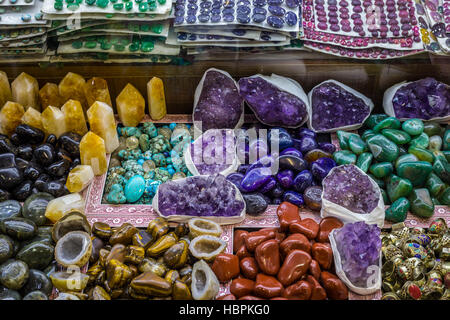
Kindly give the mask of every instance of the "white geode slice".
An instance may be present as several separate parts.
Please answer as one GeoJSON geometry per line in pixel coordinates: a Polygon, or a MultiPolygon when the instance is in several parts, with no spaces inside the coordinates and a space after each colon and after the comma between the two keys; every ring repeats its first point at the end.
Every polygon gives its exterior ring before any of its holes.
{"type": "Polygon", "coordinates": [[[216,276],[213,271],[205,261],[201,260],[196,262],[193,266],[192,275],[192,285],[191,283],[192,297],[196,300],[210,300],[216,297],[219,291],[220,284],[216,276]]]}

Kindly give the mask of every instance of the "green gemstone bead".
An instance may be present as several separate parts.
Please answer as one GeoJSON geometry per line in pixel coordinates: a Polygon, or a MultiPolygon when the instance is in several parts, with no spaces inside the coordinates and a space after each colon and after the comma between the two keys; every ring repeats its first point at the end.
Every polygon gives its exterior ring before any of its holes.
{"type": "Polygon", "coordinates": [[[141,47],[141,51],[144,52],[149,52],[153,50],[154,48],[154,43],[150,41],[143,41],[141,47]]]}
{"type": "Polygon", "coordinates": [[[436,157],[432,167],[433,168],[433,172],[446,183],[450,185],[450,165],[448,161],[444,158],[440,157],[436,157]]]}
{"type": "Polygon", "coordinates": [[[110,0],[111,3],[117,3],[119,1],[117,0],[110,0]]]}
{"type": "Polygon", "coordinates": [[[348,140],[352,133],[346,132],[347,131],[338,130],[336,133],[339,143],[341,149],[343,150],[347,150],[349,149],[348,140]]]}
{"type": "Polygon", "coordinates": [[[444,150],[442,151],[441,151],[445,157],[448,163],[450,160],[450,150],[444,150]]]}
{"type": "Polygon", "coordinates": [[[446,187],[444,183],[437,175],[432,172],[428,177],[425,186],[429,191],[432,197],[436,197],[437,198],[445,191],[446,187]]]}
{"type": "Polygon", "coordinates": [[[410,146],[414,146],[419,147],[424,149],[428,148],[429,142],[429,137],[425,133],[421,133],[420,135],[410,141],[410,146]]]}
{"type": "Polygon", "coordinates": [[[405,162],[400,164],[397,168],[397,174],[401,177],[409,180],[412,184],[415,187],[424,185],[425,182],[431,172],[433,168],[429,162],[421,161],[417,161],[415,162],[405,162]]]}
{"type": "Polygon", "coordinates": [[[383,201],[385,205],[389,205],[390,203],[390,201],[386,191],[384,189],[380,189],[383,199],[383,201]]]}
{"type": "Polygon", "coordinates": [[[107,13],[109,14],[105,14],[105,16],[108,20],[109,19],[114,17],[114,14],[112,13],[107,13]]]}
{"type": "Polygon", "coordinates": [[[146,24],[141,25],[139,26],[140,30],[140,31],[145,32],[149,32],[150,30],[150,25],[146,24]]]}
{"type": "Polygon", "coordinates": [[[85,3],[90,6],[95,4],[96,0],[85,0],[85,3]]]}
{"type": "Polygon", "coordinates": [[[420,217],[425,218],[430,218],[434,213],[434,205],[431,199],[431,197],[427,189],[423,188],[418,189],[414,189],[407,199],[410,201],[410,209],[412,213],[420,217]]]}
{"type": "Polygon", "coordinates": [[[157,34],[161,34],[161,33],[163,30],[163,25],[159,24],[156,24],[151,26],[151,30],[152,32],[157,34]]]}
{"type": "Polygon", "coordinates": [[[356,164],[362,171],[367,172],[369,168],[373,158],[373,156],[371,153],[365,152],[358,156],[358,158],[356,164]]]}
{"type": "Polygon", "coordinates": [[[114,46],[114,50],[120,52],[124,51],[125,50],[125,46],[122,44],[115,44],[114,46]]]}
{"type": "Polygon", "coordinates": [[[409,119],[404,122],[403,121],[402,127],[403,131],[404,131],[409,134],[409,135],[414,136],[421,134],[424,130],[424,124],[422,120],[418,119],[409,119]]]}
{"type": "Polygon", "coordinates": [[[110,50],[112,47],[112,43],[108,42],[102,42],[100,47],[101,47],[102,50],[110,50]]]}
{"type": "Polygon", "coordinates": [[[133,6],[133,4],[130,0],[129,2],[126,2],[125,7],[126,11],[128,11],[132,10],[133,6]]]}
{"type": "Polygon", "coordinates": [[[76,41],[72,42],[72,47],[76,49],[80,49],[83,45],[83,42],[81,41],[76,41]]]}
{"type": "Polygon", "coordinates": [[[139,50],[140,44],[138,43],[133,43],[131,44],[130,44],[129,48],[128,46],[129,51],[134,52],[139,50]]]}
{"type": "Polygon", "coordinates": [[[139,8],[138,8],[140,12],[144,12],[148,11],[149,7],[148,3],[140,3],[139,6],[139,8]]]}
{"type": "Polygon", "coordinates": [[[101,8],[106,8],[108,6],[109,0],[96,0],[96,5],[101,8]]]}
{"type": "Polygon", "coordinates": [[[67,5],[67,9],[71,11],[75,11],[79,9],[79,5],[75,3],[73,4],[71,4],[67,5]]]}
{"type": "Polygon", "coordinates": [[[124,4],[122,3],[115,3],[113,6],[114,9],[117,10],[122,10],[124,8],[124,4]]]}
{"type": "Polygon", "coordinates": [[[55,2],[54,5],[54,9],[60,11],[58,10],[62,10],[63,9],[63,5],[64,4],[55,2]]]}
{"type": "Polygon", "coordinates": [[[96,47],[97,46],[97,42],[93,41],[87,41],[84,43],[84,47],[87,48],[92,49],[96,47]]]}
{"type": "Polygon", "coordinates": [[[385,119],[388,118],[388,115],[384,114],[376,114],[369,116],[367,120],[365,121],[364,125],[369,128],[372,129],[380,122],[385,119]]]}
{"type": "Polygon", "coordinates": [[[383,178],[388,176],[393,173],[393,165],[389,162],[379,162],[381,163],[376,163],[370,166],[369,170],[375,177],[379,178],[383,178]]]}
{"type": "Polygon", "coordinates": [[[450,205],[450,187],[447,187],[439,199],[439,202],[443,205],[450,205]]]}
{"type": "Polygon", "coordinates": [[[388,117],[379,122],[373,129],[375,132],[379,132],[383,129],[388,129],[386,128],[394,129],[398,129],[401,127],[401,123],[400,122],[397,118],[393,117],[388,117]]]}
{"type": "Polygon", "coordinates": [[[384,129],[381,131],[384,136],[395,143],[399,145],[405,144],[410,142],[411,138],[409,134],[400,130],[394,129],[384,129]]]}
{"type": "Polygon", "coordinates": [[[410,162],[419,161],[419,160],[415,155],[411,154],[406,154],[401,156],[395,161],[395,165],[396,171],[398,166],[398,165],[404,162],[410,162]]]}
{"type": "Polygon", "coordinates": [[[443,141],[443,150],[450,151],[450,130],[448,129],[447,129],[444,134],[443,141]]]}
{"type": "Polygon", "coordinates": [[[348,140],[348,145],[351,151],[357,155],[359,155],[367,151],[367,146],[366,144],[358,135],[354,134],[355,135],[351,135],[348,140]]]}
{"type": "Polygon", "coordinates": [[[399,149],[395,143],[391,141],[381,134],[377,134],[377,135],[370,137],[367,141],[368,146],[375,159],[381,162],[392,162],[398,157],[399,153],[399,149]]]}
{"type": "Polygon", "coordinates": [[[409,195],[413,189],[413,187],[410,181],[408,180],[395,175],[391,175],[386,181],[386,189],[391,202],[394,202],[401,197],[405,197],[409,195]]]}
{"type": "Polygon", "coordinates": [[[413,154],[421,161],[426,161],[432,163],[433,163],[434,159],[434,157],[433,153],[429,151],[429,150],[414,146],[410,146],[408,150],[408,153],[413,154]]]}
{"type": "Polygon", "coordinates": [[[65,0],[66,3],[71,4],[69,3],[73,3],[76,1],[74,0],[65,0]]]}
{"type": "Polygon", "coordinates": [[[149,4],[149,11],[155,11],[157,7],[156,3],[153,3],[149,4]]]}
{"type": "Polygon", "coordinates": [[[365,130],[363,134],[362,133],[361,138],[365,141],[367,141],[367,139],[377,134],[372,130],[370,129],[367,130],[365,130]]]}
{"type": "Polygon", "coordinates": [[[428,149],[431,151],[437,151],[441,150],[443,141],[441,137],[437,135],[436,135],[429,137],[429,144],[428,149]]]}
{"type": "Polygon", "coordinates": [[[392,222],[397,223],[402,222],[406,219],[408,211],[409,211],[410,207],[410,203],[408,199],[404,197],[401,197],[391,204],[391,206],[386,210],[385,215],[385,219],[392,222]]]}
{"type": "Polygon", "coordinates": [[[157,0],[160,5],[164,5],[166,2],[166,0],[157,0]]]}
{"type": "Polygon", "coordinates": [[[442,128],[439,123],[435,122],[425,122],[424,124],[424,128],[423,132],[424,132],[429,136],[437,135],[441,135],[442,133],[442,128]]]}
{"type": "Polygon", "coordinates": [[[385,184],[384,180],[376,178],[376,177],[369,173],[368,175],[371,179],[375,181],[375,182],[381,189],[385,188],[385,184]]]}
{"type": "Polygon", "coordinates": [[[353,153],[351,151],[345,150],[340,150],[342,151],[338,151],[333,154],[333,158],[336,162],[338,165],[349,164],[355,164],[357,159],[357,156],[353,153]]]}

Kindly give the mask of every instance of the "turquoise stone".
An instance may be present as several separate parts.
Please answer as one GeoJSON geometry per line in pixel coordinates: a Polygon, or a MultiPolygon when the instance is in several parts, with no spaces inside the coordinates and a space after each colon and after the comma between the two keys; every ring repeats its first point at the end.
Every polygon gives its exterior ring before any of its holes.
{"type": "Polygon", "coordinates": [[[370,166],[369,170],[375,177],[379,178],[383,178],[389,176],[393,171],[393,165],[389,162],[379,162],[381,163],[377,163],[370,166]]]}
{"type": "Polygon", "coordinates": [[[385,184],[384,180],[377,178],[373,175],[369,173],[368,175],[381,189],[384,188],[385,188],[385,184]]]}
{"type": "Polygon", "coordinates": [[[422,120],[418,119],[410,119],[403,122],[402,127],[403,131],[404,131],[410,135],[413,136],[421,134],[424,130],[424,124],[422,120]]]}
{"type": "Polygon", "coordinates": [[[424,129],[423,131],[429,136],[438,135],[442,135],[443,128],[441,127],[439,123],[433,122],[425,122],[424,125],[424,129]]]}
{"type": "Polygon", "coordinates": [[[447,129],[444,134],[443,141],[443,150],[450,151],[450,130],[448,129],[447,129]]]}
{"type": "Polygon", "coordinates": [[[405,132],[395,129],[384,129],[380,132],[386,137],[390,140],[399,145],[405,144],[410,142],[411,140],[411,136],[405,132]]]}
{"type": "Polygon", "coordinates": [[[405,162],[400,164],[397,168],[397,174],[401,177],[410,181],[414,187],[418,186],[422,186],[425,182],[432,170],[432,166],[429,162],[421,161],[417,161],[415,162],[405,162]]]}
{"type": "Polygon", "coordinates": [[[364,125],[369,128],[372,129],[379,123],[389,117],[385,114],[375,114],[370,116],[369,116],[367,120],[365,121],[364,125]]]}
{"type": "Polygon", "coordinates": [[[367,172],[369,168],[373,158],[373,156],[371,153],[365,152],[358,156],[358,158],[356,164],[362,171],[367,172]]]}
{"type": "Polygon", "coordinates": [[[440,136],[436,135],[435,136],[431,136],[429,140],[429,145],[428,149],[432,151],[437,151],[441,150],[443,142],[442,138],[440,136]]]}
{"type": "Polygon", "coordinates": [[[401,197],[391,204],[391,205],[385,212],[385,219],[392,222],[397,223],[402,222],[406,219],[407,215],[408,212],[410,208],[410,204],[409,200],[404,197],[401,197]]]}
{"type": "Polygon", "coordinates": [[[410,146],[408,150],[409,153],[415,155],[420,161],[424,161],[428,162],[433,163],[434,159],[434,157],[433,153],[428,150],[421,148],[413,146],[410,146]]]}
{"type": "Polygon", "coordinates": [[[429,136],[424,133],[421,133],[421,134],[410,141],[410,146],[414,146],[419,147],[424,149],[428,148],[429,144],[429,136]]]}
{"type": "Polygon", "coordinates": [[[361,138],[365,141],[367,141],[367,139],[377,134],[372,130],[370,129],[366,130],[361,136],[361,138]]]}
{"type": "Polygon", "coordinates": [[[374,157],[377,161],[386,162],[393,162],[397,158],[399,154],[399,150],[396,144],[388,139],[384,136],[380,134],[376,134],[378,135],[373,136],[367,140],[367,142],[369,149],[372,153],[374,157]]]}
{"type": "Polygon", "coordinates": [[[386,128],[394,129],[398,129],[401,127],[401,123],[400,122],[397,118],[393,117],[389,117],[385,119],[384,119],[377,124],[373,128],[373,129],[375,132],[379,132],[383,129],[388,129],[386,128]]]}
{"type": "Polygon", "coordinates": [[[425,218],[430,218],[434,213],[434,205],[428,190],[424,188],[414,189],[412,193],[410,194],[408,198],[410,202],[410,208],[412,213],[420,217],[425,218]]]}
{"type": "Polygon", "coordinates": [[[340,130],[339,130],[336,132],[340,147],[343,150],[349,150],[349,148],[348,141],[351,135],[355,135],[352,133],[340,130]]]}
{"type": "Polygon", "coordinates": [[[133,203],[139,200],[144,193],[145,189],[145,180],[142,176],[138,175],[135,175],[128,180],[125,186],[125,191],[124,189],[126,199],[128,203],[133,203]]]}
{"type": "Polygon", "coordinates": [[[395,175],[392,175],[387,179],[386,184],[386,189],[391,202],[394,202],[401,197],[405,197],[409,195],[412,191],[413,187],[410,181],[408,180],[395,175]]]}
{"type": "Polygon", "coordinates": [[[351,135],[348,140],[348,145],[351,151],[357,155],[359,155],[366,151],[367,151],[367,146],[366,144],[358,135],[354,134],[355,135],[351,135]]]}
{"type": "Polygon", "coordinates": [[[403,155],[397,158],[397,160],[395,162],[395,167],[397,170],[398,165],[404,162],[410,162],[419,161],[419,159],[413,154],[408,154],[410,153],[403,155]]]}
{"type": "Polygon", "coordinates": [[[425,185],[426,187],[429,191],[432,197],[436,197],[437,198],[445,191],[446,187],[444,183],[436,174],[432,172],[429,176],[427,180],[425,185]]]}
{"type": "Polygon", "coordinates": [[[112,185],[109,193],[108,194],[106,199],[108,203],[115,204],[126,203],[127,199],[125,196],[123,188],[120,184],[116,184],[112,185]]]}
{"type": "Polygon", "coordinates": [[[447,187],[439,199],[439,202],[443,205],[450,205],[450,187],[447,187]]]}
{"type": "Polygon", "coordinates": [[[338,151],[333,154],[333,158],[336,162],[338,165],[349,164],[355,164],[357,159],[357,156],[353,153],[351,151],[345,150],[340,150],[342,151],[338,151]]]}

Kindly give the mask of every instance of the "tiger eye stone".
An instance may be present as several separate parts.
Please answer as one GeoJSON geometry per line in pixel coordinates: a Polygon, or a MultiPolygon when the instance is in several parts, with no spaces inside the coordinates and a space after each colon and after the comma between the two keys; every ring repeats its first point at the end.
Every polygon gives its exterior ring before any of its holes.
{"type": "Polygon", "coordinates": [[[104,78],[94,77],[85,82],[83,87],[88,106],[92,106],[93,103],[97,101],[103,102],[110,106],[112,106],[110,95],[107,82],[104,78]]]}
{"type": "Polygon", "coordinates": [[[130,268],[126,265],[115,259],[112,259],[108,264],[106,268],[106,280],[107,284],[110,289],[114,289],[123,288],[133,276],[133,273],[130,268]]]}
{"type": "Polygon", "coordinates": [[[188,247],[189,247],[187,242],[183,240],[179,240],[181,241],[177,243],[172,246],[165,252],[163,257],[164,259],[164,263],[169,267],[174,269],[178,269],[184,266],[186,263],[188,255],[188,247]]]}
{"type": "Polygon", "coordinates": [[[112,245],[119,243],[126,245],[130,244],[132,242],[132,238],[134,234],[138,232],[138,229],[132,225],[128,223],[125,223],[116,230],[113,233],[109,239],[109,243],[112,245]]]}
{"type": "Polygon", "coordinates": [[[137,294],[148,296],[164,297],[172,294],[172,287],[171,283],[151,272],[145,272],[140,275],[131,281],[130,286],[137,294]]]}
{"type": "Polygon", "coordinates": [[[61,111],[63,112],[65,121],[66,131],[74,132],[82,136],[88,131],[85,118],[83,109],[79,101],[73,100],[69,100],[62,106],[61,111]]]}
{"type": "Polygon", "coordinates": [[[95,222],[92,226],[92,233],[98,237],[104,240],[108,240],[112,234],[112,232],[111,228],[108,224],[101,222],[95,222]]]}
{"type": "Polygon", "coordinates": [[[57,87],[59,86],[54,83],[46,83],[39,91],[39,98],[42,110],[44,110],[49,106],[60,108],[61,106],[64,102],[61,97],[59,93],[59,88],[57,87]]]}
{"type": "Polygon", "coordinates": [[[169,226],[167,221],[163,218],[156,218],[151,221],[147,227],[147,232],[152,235],[153,239],[157,239],[169,232],[169,226]]]}
{"type": "Polygon", "coordinates": [[[192,300],[192,297],[190,289],[188,285],[184,283],[179,280],[177,280],[173,283],[172,290],[172,298],[175,300],[192,300]]]}
{"type": "Polygon", "coordinates": [[[138,246],[144,247],[146,249],[152,244],[154,239],[153,238],[149,233],[144,230],[139,230],[138,232],[133,235],[132,240],[133,245],[138,246]]]}
{"type": "Polygon", "coordinates": [[[21,104],[9,101],[0,109],[0,134],[11,136],[17,126],[21,124],[21,120],[25,112],[24,108],[21,104]]]}
{"type": "Polygon", "coordinates": [[[134,127],[138,125],[143,118],[145,114],[145,100],[137,89],[132,85],[128,83],[117,97],[116,100],[117,111],[120,119],[123,125],[127,127],[134,127]]]}
{"type": "Polygon", "coordinates": [[[111,300],[111,298],[109,294],[100,286],[98,286],[98,285],[94,287],[91,294],[92,300],[111,300]]]}
{"type": "Polygon", "coordinates": [[[125,258],[125,262],[133,264],[140,264],[143,260],[145,256],[145,249],[142,247],[131,245],[127,247],[125,258]]]}
{"type": "Polygon", "coordinates": [[[328,158],[332,158],[332,156],[331,154],[319,149],[315,149],[308,151],[304,157],[305,160],[309,163],[311,163],[315,161],[320,158],[326,157],[328,158]]]}
{"type": "Polygon", "coordinates": [[[166,274],[164,278],[164,279],[172,284],[175,282],[175,281],[180,279],[180,275],[178,271],[176,270],[169,270],[166,274]]]}
{"type": "Polygon", "coordinates": [[[155,242],[147,249],[147,255],[151,257],[156,257],[162,254],[171,247],[178,241],[178,237],[172,232],[169,233],[161,237],[155,242]]]}

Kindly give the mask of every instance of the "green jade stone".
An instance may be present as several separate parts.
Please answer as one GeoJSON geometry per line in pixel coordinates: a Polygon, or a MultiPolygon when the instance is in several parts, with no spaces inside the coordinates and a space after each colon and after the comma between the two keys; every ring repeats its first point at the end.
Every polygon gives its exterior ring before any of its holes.
{"type": "Polygon", "coordinates": [[[422,120],[418,119],[409,119],[405,121],[404,121],[402,125],[402,129],[407,133],[412,136],[420,135],[424,130],[424,124],[422,120]]]}
{"type": "Polygon", "coordinates": [[[373,175],[369,173],[368,172],[368,176],[382,189],[385,188],[385,184],[384,180],[377,178],[373,175]]]}
{"type": "Polygon", "coordinates": [[[149,6],[149,11],[155,11],[157,7],[156,3],[150,3],[149,6]]]}
{"type": "Polygon", "coordinates": [[[90,6],[94,5],[96,1],[97,0],[85,0],[85,3],[90,6]]]}
{"type": "Polygon", "coordinates": [[[96,0],[96,5],[101,8],[106,8],[108,6],[109,2],[109,0],[96,0]]]}
{"type": "Polygon", "coordinates": [[[96,47],[97,46],[97,42],[93,41],[87,41],[84,43],[84,47],[87,48],[92,49],[96,47]]]}
{"type": "Polygon", "coordinates": [[[410,146],[414,146],[419,147],[424,149],[428,148],[429,144],[429,136],[424,133],[421,133],[420,135],[410,141],[410,146]]]}
{"type": "Polygon", "coordinates": [[[367,130],[365,130],[363,134],[362,133],[361,138],[365,141],[376,134],[373,130],[369,129],[367,130]]]}
{"type": "Polygon", "coordinates": [[[102,42],[100,47],[101,47],[102,50],[110,50],[112,47],[112,43],[108,42],[102,42]]]}
{"type": "Polygon", "coordinates": [[[164,5],[166,2],[166,0],[157,0],[160,5],[164,5]]]}
{"type": "Polygon", "coordinates": [[[448,163],[450,160],[450,150],[445,150],[441,151],[448,163]]]}
{"type": "Polygon", "coordinates": [[[381,121],[373,128],[374,132],[379,132],[383,129],[388,129],[386,128],[394,129],[398,129],[401,127],[401,123],[400,122],[397,118],[393,117],[389,117],[385,119],[384,119],[381,121]]]}
{"type": "Polygon", "coordinates": [[[441,137],[437,135],[433,135],[435,136],[431,136],[429,140],[429,144],[428,149],[431,151],[440,151],[442,147],[443,141],[441,137]]]}
{"type": "Polygon", "coordinates": [[[432,201],[435,206],[437,205],[441,205],[441,203],[437,198],[433,198],[432,196],[432,201]]]}
{"type": "Polygon", "coordinates": [[[448,151],[450,151],[450,129],[447,129],[444,134],[443,139],[443,150],[448,151]]]}
{"type": "Polygon", "coordinates": [[[432,168],[434,173],[436,173],[438,177],[445,182],[445,183],[450,184],[450,164],[443,155],[443,154],[435,152],[437,155],[433,164],[432,168]]]}
{"type": "Polygon", "coordinates": [[[141,46],[141,51],[144,52],[149,52],[153,50],[154,48],[154,43],[150,41],[142,41],[141,46]]]}
{"type": "Polygon", "coordinates": [[[145,32],[149,32],[150,30],[150,25],[146,24],[141,24],[143,25],[138,26],[140,31],[145,32]]]}
{"type": "Polygon", "coordinates": [[[399,152],[399,156],[405,155],[408,154],[407,150],[403,147],[405,146],[400,145],[399,147],[398,145],[399,152]]]}
{"type": "Polygon", "coordinates": [[[367,140],[368,147],[371,152],[376,160],[382,162],[393,162],[398,157],[399,153],[399,149],[395,143],[391,141],[381,134],[377,134],[367,140]]]}
{"type": "Polygon", "coordinates": [[[392,175],[387,179],[386,184],[386,189],[391,202],[394,202],[401,197],[405,197],[409,195],[413,189],[413,187],[410,181],[408,180],[395,175],[392,175]]]}
{"type": "Polygon", "coordinates": [[[410,162],[419,161],[419,160],[415,155],[411,154],[406,154],[401,156],[395,161],[395,165],[396,171],[398,166],[398,165],[404,162],[410,162]]]}
{"type": "Polygon", "coordinates": [[[386,205],[390,204],[390,201],[386,191],[385,190],[380,188],[380,189],[383,199],[384,204],[386,205]]]}
{"type": "Polygon", "coordinates": [[[408,211],[409,211],[410,207],[410,203],[408,199],[404,197],[401,197],[391,204],[391,205],[385,212],[385,219],[392,222],[397,223],[402,222],[406,219],[408,211]]]}
{"type": "Polygon", "coordinates": [[[117,10],[122,10],[124,8],[124,4],[122,3],[115,3],[113,6],[114,9],[117,10]]]}
{"type": "Polygon", "coordinates": [[[54,9],[60,11],[58,10],[62,10],[63,9],[63,5],[64,4],[55,2],[54,5],[54,9]]]}
{"type": "MultiPolygon", "coordinates": [[[[137,41],[137,43],[135,42],[131,44],[130,44],[128,48],[130,52],[135,52],[139,50],[140,45],[137,41]]],[[[145,151],[147,150],[142,150],[145,151]]]]}
{"type": "Polygon", "coordinates": [[[78,49],[79,49],[83,46],[83,42],[78,40],[73,42],[71,43],[73,44],[71,44],[73,48],[78,49]]]}
{"type": "Polygon", "coordinates": [[[432,152],[426,149],[418,147],[412,146],[410,146],[408,150],[408,153],[415,155],[420,161],[426,161],[432,163],[433,163],[434,159],[434,156],[432,152]]]}
{"type": "Polygon", "coordinates": [[[348,140],[348,145],[351,151],[357,155],[359,155],[367,151],[367,146],[366,144],[358,135],[354,134],[355,135],[351,135],[348,140]]]}
{"type": "Polygon", "coordinates": [[[423,132],[424,132],[429,136],[438,135],[442,135],[443,128],[441,127],[439,123],[433,122],[425,122],[424,124],[424,128],[423,132]]]}
{"type": "Polygon", "coordinates": [[[114,46],[114,50],[120,52],[124,51],[125,50],[125,46],[121,44],[115,44],[114,46]]]}
{"type": "Polygon", "coordinates": [[[388,176],[392,174],[393,172],[393,165],[389,162],[379,162],[381,163],[377,163],[370,166],[369,170],[375,177],[379,178],[383,178],[388,176]]]}
{"type": "Polygon", "coordinates": [[[67,9],[71,11],[75,11],[79,9],[79,4],[73,3],[74,4],[69,4],[67,5],[67,9]]]}
{"type": "Polygon", "coordinates": [[[349,148],[348,141],[351,135],[355,135],[356,134],[345,131],[339,130],[336,132],[340,147],[343,150],[349,150],[349,148]]]}
{"type": "Polygon", "coordinates": [[[375,114],[370,116],[369,116],[367,120],[365,122],[365,126],[371,129],[372,129],[379,123],[389,117],[385,114],[375,114]]]}
{"type": "Polygon", "coordinates": [[[159,24],[156,24],[151,26],[151,30],[152,32],[157,34],[161,34],[163,30],[163,25],[159,24]]]}
{"type": "Polygon", "coordinates": [[[410,209],[412,213],[420,217],[425,218],[430,218],[434,213],[434,205],[431,198],[428,190],[424,188],[414,189],[412,193],[410,194],[408,198],[410,202],[410,209]]]}
{"type": "Polygon", "coordinates": [[[450,187],[447,187],[439,199],[439,202],[443,205],[450,205],[450,187]]]}
{"type": "Polygon", "coordinates": [[[357,160],[356,165],[358,167],[363,171],[367,173],[372,162],[373,156],[371,153],[367,152],[366,152],[359,155],[357,160]]]}
{"type": "Polygon", "coordinates": [[[148,3],[142,2],[144,3],[140,3],[139,6],[138,10],[141,12],[145,12],[148,11],[149,7],[148,3]]]}
{"type": "Polygon", "coordinates": [[[338,165],[351,164],[355,164],[357,160],[357,156],[353,153],[351,151],[345,150],[340,150],[342,151],[338,151],[333,154],[333,158],[336,162],[338,165]]]}
{"type": "Polygon", "coordinates": [[[384,136],[398,145],[408,144],[411,140],[411,139],[410,135],[400,130],[394,129],[384,129],[381,131],[384,136]]]}
{"type": "Polygon", "coordinates": [[[420,186],[424,185],[425,182],[432,170],[432,166],[429,162],[421,161],[417,161],[415,162],[405,162],[400,164],[397,168],[397,174],[401,177],[410,181],[414,187],[420,186]]]}
{"type": "Polygon", "coordinates": [[[105,17],[109,19],[114,17],[114,14],[113,13],[109,13],[104,15],[106,16],[105,17]]]}
{"type": "Polygon", "coordinates": [[[436,174],[432,172],[429,176],[426,182],[425,186],[429,191],[432,197],[440,198],[438,197],[445,191],[446,187],[444,183],[436,174]]]}
{"type": "Polygon", "coordinates": [[[125,7],[126,11],[131,11],[133,7],[133,3],[130,1],[128,2],[126,2],[125,7]]]}

